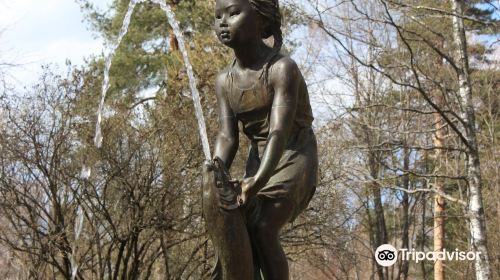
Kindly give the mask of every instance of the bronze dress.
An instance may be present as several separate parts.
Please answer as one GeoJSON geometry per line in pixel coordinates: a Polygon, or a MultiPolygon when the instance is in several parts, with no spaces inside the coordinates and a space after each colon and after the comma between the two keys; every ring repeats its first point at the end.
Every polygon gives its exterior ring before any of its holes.
{"type": "MultiPolygon", "coordinates": [[[[260,215],[260,205],[263,199],[287,199],[293,203],[293,211],[290,222],[294,220],[307,206],[315,191],[317,183],[318,164],[316,139],[312,129],[313,117],[306,84],[301,75],[296,111],[294,119],[290,120],[293,124],[284,152],[273,174],[267,183],[249,203],[246,217],[249,223],[256,222],[260,215]]],[[[255,84],[250,89],[240,89],[234,84],[233,70],[234,62],[228,72],[227,82],[229,91],[226,97],[232,110],[240,124],[245,135],[249,138],[251,143],[247,159],[245,177],[250,177],[255,175],[260,165],[260,162],[266,146],[270,125],[270,117],[274,95],[274,91],[267,86],[263,72],[255,84]]],[[[283,56],[279,54],[270,59],[272,72],[272,64],[283,56]]]]}

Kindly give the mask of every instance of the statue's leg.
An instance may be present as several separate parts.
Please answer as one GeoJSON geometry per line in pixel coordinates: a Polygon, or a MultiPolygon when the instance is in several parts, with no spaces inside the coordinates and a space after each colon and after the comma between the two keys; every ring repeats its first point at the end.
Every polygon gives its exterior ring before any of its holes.
{"type": "Polygon", "coordinates": [[[253,247],[256,249],[258,258],[259,265],[265,280],[271,279],[274,280],[289,280],[288,263],[284,252],[279,240],[279,234],[281,229],[290,219],[292,215],[293,206],[292,202],[285,198],[282,199],[262,199],[260,212],[257,220],[249,225],[250,236],[253,247]]]}
{"type": "Polygon", "coordinates": [[[260,197],[258,196],[251,199],[243,208],[247,229],[249,236],[252,250],[253,264],[253,268],[254,276],[253,280],[263,280],[261,273],[261,268],[259,258],[257,252],[256,244],[252,238],[252,229],[260,217],[261,213],[261,207],[262,205],[260,197]]]}
{"type": "Polygon", "coordinates": [[[255,241],[254,243],[250,234],[250,238],[252,249],[253,260],[254,270],[253,268],[254,276],[254,280],[262,280],[261,273],[261,269],[260,262],[258,254],[257,255],[258,250],[256,247],[255,241]]]}

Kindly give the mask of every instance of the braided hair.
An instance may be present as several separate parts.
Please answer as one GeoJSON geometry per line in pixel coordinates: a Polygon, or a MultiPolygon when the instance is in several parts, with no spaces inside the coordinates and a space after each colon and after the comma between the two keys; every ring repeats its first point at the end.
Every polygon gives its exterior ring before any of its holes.
{"type": "Polygon", "coordinates": [[[251,6],[263,20],[264,28],[262,35],[263,40],[273,36],[274,41],[273,48],[273,52],[269,59],[265,65],[263,74],[265,78],[266,85],[268,85],[268,74],[272,59],[279,54],[283,44],[283,37],[281,29],[281,21],[282,19],[278,0],[248,0],[251,6]]]}
{"type": "Polygon", "coordinates": [[[281,27],[281,15],[278,0],[248,0],[251,6],[262,18],[265,25],[265,30],[264,28],[262,36],[265,40],[271,36],[275,37],[274,38],[274,44],[273,49],[278,53],[281,49],[283,42],[281,27]]]}

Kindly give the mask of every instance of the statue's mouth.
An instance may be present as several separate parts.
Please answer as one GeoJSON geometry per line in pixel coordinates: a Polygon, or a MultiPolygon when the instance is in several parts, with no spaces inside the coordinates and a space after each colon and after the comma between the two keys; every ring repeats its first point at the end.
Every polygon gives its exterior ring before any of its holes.
{"type": "Polygon", "coordinates": [[[223,39],[229,39],[230,37],[230,32],[228,31],[223,31],[220,33],[220,37],[223,39]]]}

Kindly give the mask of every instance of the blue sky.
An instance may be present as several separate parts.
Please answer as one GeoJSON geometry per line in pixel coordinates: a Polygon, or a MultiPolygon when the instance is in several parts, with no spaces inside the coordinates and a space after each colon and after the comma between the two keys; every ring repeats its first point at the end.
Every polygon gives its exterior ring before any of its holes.
{"type": "MultiPolygon", "coordinates": [[[[75,64],[83,63],[83,58],[95,54],[100,54],[103,50],[103,41],[90,31],[78,4],[73,0],[0,0],[0,40],[0,59],[5,62],[19,64],[20,66],[8,69],[9,81],[17,85],[28,85],[36,81],[41,65],[49,63],[56,63],[62,66],[67,58],[75,64]]],[[[110,4],[112,0],[98,0],[93,2],[99,7],[104,9],[110,4]]]]}

